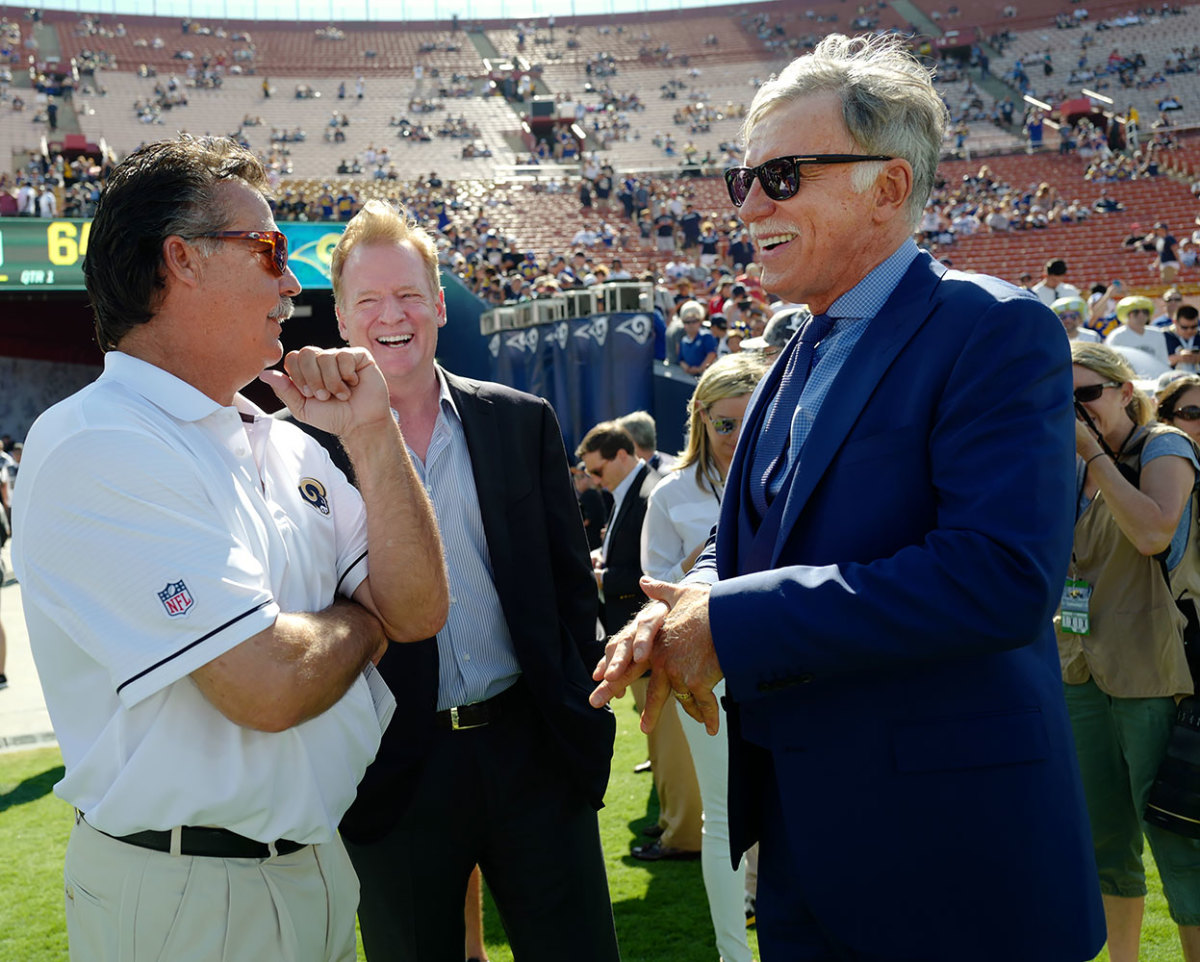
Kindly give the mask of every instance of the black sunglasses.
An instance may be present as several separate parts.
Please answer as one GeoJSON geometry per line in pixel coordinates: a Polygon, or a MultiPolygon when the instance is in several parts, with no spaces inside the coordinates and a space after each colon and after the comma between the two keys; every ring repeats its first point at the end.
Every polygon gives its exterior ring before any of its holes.
{"type": "Polygon", "coordinates": [[[783,156],[771,159],[755,167],[738,166],[727,169],[724,174],[730,199],[735,207],[742,207],[757,177],[767,195],[772,201],[783,201],[791,198],[798,192],[801,182],[800,167],[808,165],[841,164],[871,161],[888,161],[894,158],[884,155],[829,154],[783,156]]]}
{"type": "Polygon", "coordinates": [[[200,237],[223,240],[253,240],[268,245],[272,270],[275,276],[282,277],[288,268],[288,247],[286,235],[277,230],[268,231],[250,230],[228,230],[199,235],[200,237]]]}
{"type": "Polygon", "coordinates": [[[1081,386],[1074,389],[1074,400],[1079,403],[1090,402],[1097,400],[1101,395],[1104,389],[1110,387],[1120,387],[1123,382],[1110,381],[1091,385],[1081,386]]]}
{"type": "Polygon", "coordinates": [[[1168,416],[1172,419],[1180,419],[1188,421],[1193,421],[1200,420],[1200,406],[1191,405],[1182,408],[1178,408],[1168,416]]]}

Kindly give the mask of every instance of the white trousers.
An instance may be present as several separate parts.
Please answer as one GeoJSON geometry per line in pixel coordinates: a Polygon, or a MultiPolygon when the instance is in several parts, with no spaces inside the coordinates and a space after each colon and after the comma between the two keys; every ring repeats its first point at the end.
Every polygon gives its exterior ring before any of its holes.
{"type": "MultiPolygon", "coordinates": [[[[736,871],[730,867],[727,793],[728,789],[728,721],[724,708],[720,709],[720,727],[717,736],[709,736],[703,725],[691,718],[676,704],[682,726],[690,749],[699,786],[703,811],[701,855],[702,870],[718,951],[723,962],[751,962],[752,957],[747,940],[744,899],[745,891],[745,859],[736,871]]],[[[725,691],[725,683],[723,679],[713,690],[719,702],[725,691]]]]}

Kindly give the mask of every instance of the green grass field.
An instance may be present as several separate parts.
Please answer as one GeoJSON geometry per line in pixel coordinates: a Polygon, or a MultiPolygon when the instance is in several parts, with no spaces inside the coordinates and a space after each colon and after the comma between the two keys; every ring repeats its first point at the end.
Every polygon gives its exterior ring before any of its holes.
{"type": "MultiPolygon", "coordinates": [[[[698,862],[641,863],[628,856],[639,830],[657,815],[649,775],[634,775],[631,768],[645,757],[645,745],[629,700],[617,703],[618,735],[606,807],[601,813],[601,827],[618,936],[624,962],[694,962],[717,959],[698,862]]],[[[64,774],[56,748],[0,754],[0,839],[4,839],[4,856],[0,861],[0,959],[15,962],[58,962],[68,957],[62,903],[61,863],[72,821],[72,811],[52,794],[52,787],[64,774]]],[[[1168,916],[1154,867],[1143,935],[1142,962],[1176,962],[1181,954],[1175,928],[1168,916]]],[[[498,915],[490,901],[485,904],[485,939],[493,962],[512,962],[498,915]]],[[[564,946],[563,958],[571,958],[570,946],[564,946]]],[[[972,956],[971,947],[964,947],[964,960],[972,956]]],[[[751,929],[751,949],[758,949],[751,929]]],[[[1106,951],[1098,959],[1108,962],[1106,951]]]]}

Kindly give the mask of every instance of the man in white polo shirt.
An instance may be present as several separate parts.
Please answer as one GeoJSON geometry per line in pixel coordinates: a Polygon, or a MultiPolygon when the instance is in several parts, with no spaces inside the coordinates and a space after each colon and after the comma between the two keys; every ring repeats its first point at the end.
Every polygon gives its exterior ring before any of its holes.
{"type": "Polygon", "coordinates": [[[254,155],[226,141],[179,139],[138,149],[113,173],[94,219],[84,271],[106,367],[98,381],[44,413],[29,433],[14,514],[18,570],[33,651],[67,771],[54,791],[78,811],[65,865],[66,913],[72,958],[107,960],[144,957],[178,960],[354,960],[357,881],[335,830],[395,705],[372,668],[388,642],[425,639],[443,624],[448,593],[435,520],[389,408],[386,384],[368,351],[307,349],[288,355],[284,372],[262,370],[281,359],[280,330],[300,289],[264,195],[266,175],[254,155]],[[260,375],[298,417],[340,437],[358,472],[361,496],[303,432],[269,417],[237,392],[260,375]]]}

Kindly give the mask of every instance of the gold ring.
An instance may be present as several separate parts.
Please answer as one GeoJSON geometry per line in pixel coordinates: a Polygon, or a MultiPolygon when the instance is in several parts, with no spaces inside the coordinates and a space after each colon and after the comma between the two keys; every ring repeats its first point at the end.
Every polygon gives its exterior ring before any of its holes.
{"type": "Polygon", "coordinates": [[[692,693],[688,691],[680,692],[675,690],[672,694],[681,702],[685,702],[692,699],[693,697],[692,693]]]}

